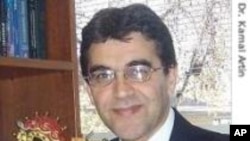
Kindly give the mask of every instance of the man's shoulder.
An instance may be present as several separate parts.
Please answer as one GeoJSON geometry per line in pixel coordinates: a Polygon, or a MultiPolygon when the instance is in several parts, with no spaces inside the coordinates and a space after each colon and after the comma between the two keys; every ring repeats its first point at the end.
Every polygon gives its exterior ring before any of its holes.
{"type": "Polygon", "coordinates": [[[190,136],[193,136],[193,138],[202,139],[204,141],[229,141],[229,136],[228,134],[224,134],[208,130],[192,125],[194,127],[190,128],[190,136]]]}
{"type": "MultiPolygon", "coordinates": [[[[170,141],[229,141],[229,135],[225,134],[219,133],[201,128],[197,126],[193,125],[189,122],[175,109],[174,108],[175,114],[175,118],[174,125],[170,139],[170,141]]],[[[115,138],[110,141],[119,141],[119,138],[115,138]]]]}
{"type": "MultiPolygon", "coordinates": [[[[194,135],[195,136],[190,135],[188,138],[182,137],[181,137],[178,139],[177,140],[172,138],[172,139],[169,140],[172,141],[202,141],[200,140],[205,141],[229,141],[229,135],[216,133],[215,132],[211,133],[206,133],[208,131],[203,132],[205,133],[200,134],[199,133],[194,135]],[[182,140],[179,140],[180,139],[182,140]]],[[[109,141],[119,141],[119,138],[115,138],[111,140],[109,141]]]]}
{"type": "Polygon", "coordinates": [[[182,139],[182,141],[196,141],[200,140],[205,141],[229,141],[229,135],[225,134],[219,133],[201,128],[197,126],[193,125],[187,121],[184,117],[182,117],[180,113],[175,110],[175,120],[173,129],[170,141],[180,141],[178,140],[182,139]]]}
{"type": "Polygon", "coordinates": [[[119,141],[119,138],[113,138],[115,139],[111,139],[110,141],[119,141]]]}
{"type": "MultiPolygon", "coordinates": [[[[179,138],[171,138],[170,141],[202,141],[200,140],[205,141],[229,141],[229,135],[217,133],[215,132],[211,132],[207,130],[199,129],[198,128],[199,132],[200,133],[193,133],[196,135],[191,135],[191,133],[188,137],[182,136],[181,138],[181,134],[179,138]]],[[[119,141],[119,138],[113,138],[115,139],[111,139],[110,141],[119,141]]]]}

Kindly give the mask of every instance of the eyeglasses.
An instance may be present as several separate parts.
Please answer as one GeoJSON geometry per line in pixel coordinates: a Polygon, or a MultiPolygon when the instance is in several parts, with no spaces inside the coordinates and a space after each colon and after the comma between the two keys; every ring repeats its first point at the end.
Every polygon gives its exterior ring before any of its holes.
{"type": "MultiPolygon", "coordinates": [[[[163,69],[163,67],[153,68],[149,66],[143,65],[134,65],[136,66],[131,66],[127,67],[123,70],[124,76],[125,79],[132,82],[143,82],[148,81],[151,77],[152,73],[158,70],[163,69]]],[[[110,84],[116,77],[116,71],[109,69],[101,69],[103,70],[98,70],[91,72],[87,78],[89,82],[90,85],[95,86],[105,86],[110,84]]]]}

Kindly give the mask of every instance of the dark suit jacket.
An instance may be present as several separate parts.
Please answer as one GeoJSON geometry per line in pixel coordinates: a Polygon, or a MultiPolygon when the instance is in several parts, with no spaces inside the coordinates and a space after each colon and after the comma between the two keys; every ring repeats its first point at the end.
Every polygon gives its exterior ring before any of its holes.
{"type": "MultiPolygon", "coordinates": [[[[193,125],[190,123],[185,119],[174,109],[175,114],[175,118],[174,125],[170,139],[170,141],[229,141],[229,135],[222,134],[218,133],[203,129],[193,125]]],[[[118,137],[114,139],[110,141],[119,141],[118,137]]],[[[163,139],[162,141],[164,141],[163,139]]]]}

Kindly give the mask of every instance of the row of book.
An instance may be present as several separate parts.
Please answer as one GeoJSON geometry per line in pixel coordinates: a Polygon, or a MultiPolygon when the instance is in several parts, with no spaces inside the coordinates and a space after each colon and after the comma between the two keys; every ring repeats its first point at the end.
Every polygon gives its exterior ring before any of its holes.
{"type": "Polygon", "coordinates": [[[0,0],[0,56],[12,57],[29,58],[40,58],[42,59],[46,57],[45,21],[45,0],[0,0]]]}

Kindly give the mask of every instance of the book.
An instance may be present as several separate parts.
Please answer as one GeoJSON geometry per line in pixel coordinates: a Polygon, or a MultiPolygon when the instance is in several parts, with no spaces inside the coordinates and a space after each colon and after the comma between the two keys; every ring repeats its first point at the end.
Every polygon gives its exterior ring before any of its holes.
{"type": "Polygon", "coordinates": [[[36,41],[37,45],[38,52],[37,55],[38,53],[38,58],[43,59],[47,58],[46,57],[46,35],[45,30],[46,32],[45,27],[45,13],[46,9],[45,4],[46,6],[45,2],[47,1],[43,0],[35,0],[37,1],[36,5],[37,9],[36,15],[37,21],[36,26],[37,24],[37,30],[36,34],[37,32],[36,38],[37,36],[37,43],[36,41]]]}
{"type": "Polygon", "coordinates": [[[26,58],[39,58],[41,59],[46,58],[46,48],[45,25],[45,0],[1,0],[0,7],[0,12],[1,10],[0,17],[1,15],[0,23],[1,21],[0,30],[0,56],[6,56],[26,58]]]}
{"type": "Polygon", "coordinates": [[[45,27],[45,1],[43,0],[28,0],[28,16],[29,34],[28,32],[29,38],[29,43],[30,49],[29,53],[31,58],[38,58],[42,59],[46,58],[46,49],[45,44],[46,46],[45,27]]]}
{"type": "Polygon", "coordinates": [[[27,4],[27,0],[17,0],[17,18],[17,38],[18,42],[17,47],[19,52],[18,53],[19,57],[26,58],[30,57],[29,56],[29,52],[28,35],[28,23],[27,4]]]}
{"type": "Polygon", "coordinates": [[[2,7],[2,1],[0,0],[0,56],[2,56],[3,55],[2,50],[2,12],[3,14],[2,7]]]}
{"type": "Polygon", "coordinates": [[[0,56],[7,56],[7,33],[6,35],[7,29],[7,10],[6,6],[7,0],[1,0],[0,3],[0,56]]]}
{"type": "Polygon", "coordinates": [[[6,35],[5,33],[6,40],[6,48],[7,56],[15,57],[13,56],[15,56],[14,39],[14,31],[15,33],[14,26],[14,0],[5,0],[6,4],[6,35]]]}

